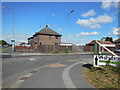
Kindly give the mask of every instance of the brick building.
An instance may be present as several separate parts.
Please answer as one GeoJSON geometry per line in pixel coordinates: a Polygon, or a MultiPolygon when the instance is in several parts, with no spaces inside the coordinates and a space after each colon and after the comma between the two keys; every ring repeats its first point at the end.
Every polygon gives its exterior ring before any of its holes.
{"type": "Polygon", "coordinates": [[[61,36],[63,35],[59,34],[48,27],[48,25],[46,25],[46,27],[41,30],[40,31],[35,33],[32,37],[28,38],[28,44],[32,46],[33,46],[36,50],[38,46],[43,45],[60,45],[61,41],[61,36]]]}

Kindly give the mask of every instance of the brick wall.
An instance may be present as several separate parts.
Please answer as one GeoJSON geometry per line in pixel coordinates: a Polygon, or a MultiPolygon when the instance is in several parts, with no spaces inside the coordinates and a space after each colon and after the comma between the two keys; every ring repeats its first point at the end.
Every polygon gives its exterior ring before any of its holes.
{"type": "Polygon", "coordinates": [[[56,45],[40,45],[40,47],[39,45],[37,49],[36,49],[32,47],[26,47],[22,46],[18,47],[20,46],[15,46],[15,51],[18,52],[53,52],[53,51],[66,52],[64,51],[68,48],[71,50],[69,51],[76,52],[80,52],[78,53],[83,52],[83,46],[67,46],[69,47],[59,45],[55,46],[56,45]]]}
{"type": "Polygon", "coordinates": [[[84,46],[84,52],[94,52],[94,46],[84,46]]]}

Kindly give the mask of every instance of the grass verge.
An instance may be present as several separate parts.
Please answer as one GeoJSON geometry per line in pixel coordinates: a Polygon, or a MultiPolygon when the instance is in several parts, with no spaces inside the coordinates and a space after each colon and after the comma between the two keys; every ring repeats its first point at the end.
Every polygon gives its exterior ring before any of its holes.
{"type": "Polygon", "coordinates": [[[12,47],[6,47],[8,48],[4,48],[0,49],[0,52],[3,52],[11,48],[12,47]]]}
{"type": "Polygon", "coordinates": [[[85,79],[87,79],[87,81],[91,83],[94,87],[99,88],[110,88],[108,89],[113,88],[111,89],[116,88],[120,88],[120,73],[116,72],[115,67],[111,66],[103,66],[100,68],[85,68],[84,67],[83,72],[85,79]]]}

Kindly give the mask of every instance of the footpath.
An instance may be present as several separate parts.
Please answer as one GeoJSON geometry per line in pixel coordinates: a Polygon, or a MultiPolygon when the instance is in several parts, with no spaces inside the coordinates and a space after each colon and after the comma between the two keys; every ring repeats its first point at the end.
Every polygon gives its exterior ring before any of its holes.
{"type": "Polygon", "coordinates": [[[92,54],[90,52],[86,52],[78,53],[66,53],[68,54],[64,53],[53,54],[51,53],[25,53],[17,52],[13,52],[11,53],[0,53],[0,58],[3,57],[1,58],[6,58],[19,57],[28,56],[32,56],[45,55],[67,55],[80,54],[92,54]]]}

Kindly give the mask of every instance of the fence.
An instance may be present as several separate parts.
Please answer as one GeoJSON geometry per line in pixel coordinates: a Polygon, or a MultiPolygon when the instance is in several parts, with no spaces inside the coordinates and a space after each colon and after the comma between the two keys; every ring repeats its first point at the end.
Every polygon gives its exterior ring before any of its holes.
{"type": "Polygon", "coordinates": [[[65,52],[66,49],[68,49],[72,52],[83,52],[83,46],[74,46],[76,45],[70,46],[66,46],[56,45],[58,46],[50,45],[41,45],[36,48],[38,49],[33,48],[35,47],[20,46],[15,46],[15,52],[49,52],[47,53],[55,51],[61,52],[65,52]]]}
{"type": "MultiPolygon", "coordinates": [[[[86,52],[94,52],[94,46],[86,46],[88,45],[84,46],[84,47],[83,51],[86,52]]],[[[109,50],[114,51],[115,49],[115,47],[107,47],[109,50]]],[[[100,50],[101,52],[102,50],[102,48],[104,52],[108,51],[104,49],[101,47],[100,50]]]]}
{"type": "Polygon", "coordinates": [[[84,46],[84,52],[94,52],[94,46],[84,46]]]}

